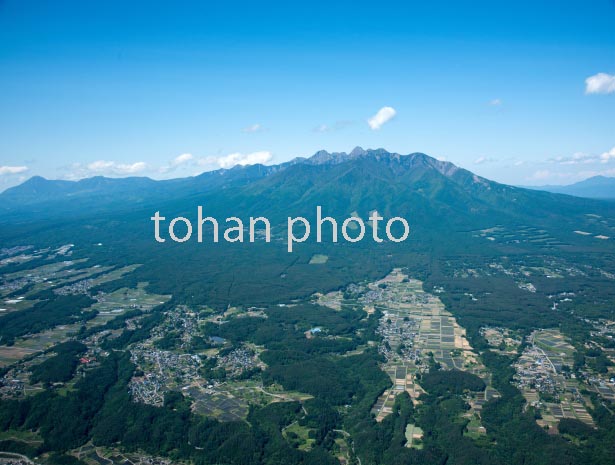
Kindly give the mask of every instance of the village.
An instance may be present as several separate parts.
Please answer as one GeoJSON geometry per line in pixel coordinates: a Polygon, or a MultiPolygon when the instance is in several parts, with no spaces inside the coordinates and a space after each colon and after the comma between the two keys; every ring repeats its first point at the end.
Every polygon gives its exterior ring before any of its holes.
{"type": "MultiPolygon", "coordinates": [[[[97,366],[109,354],[102,346],[120,335],[124,329],[135,330],[152,309],[171,297],[147,293],[145,283],[107,293],[96,290],[97,286],[131,272],[136,266],[117,268],[87,264],[83,261],[64,261],[5,276],[0,286],[0,295],[8,312],[32,307],[32,293],[51,288],[56,295],[87,295],[93,299],[96,316],[81,328],[76,325],[62,325],[42,333],[17,339],[14,345],[0,347],[0,359],[6,368],[0,383],[0,398],[22,399],[47,389],[65,392],[72,389],[75,382],[97,366]],[[49,348],[74,337],[80,330],[88,333],[82,340],[86,348],[78,357],[73,380],[45,384],[31,380],[33,367],[57,355],[49,348]],[[95,328],[124,315],[121,325],[99,331],[95,328]]],[[[279,385],[263,386],[259,372],[267,368],[259,356],[264,348],[248,343],[235,343],[218,336],[203,336],[202,329],[207,323],[223,324],[231,317],[268,317],[264,309],[231,307],[222,313],[203,306],[196,308],[178,305],[164,311],[164,316],[145,339],[128,347],[135,370],[128,387],[132,401],[162,408],[169,392],[181,392],[191,403],[194,412],[224,421],[246,420],[250,405],[265,405],[273,401],[307,400],[310,395],[285,390],[279,385]]],[[[481,421],[481,411],[486,402],[500,396],[490,383],[491,375],[466,337],[466,333],[438,296],[445,292],[441,286],[426,292],[421,281],[410,278],[397,268],[381,280],[348,285],[345,290],[313,295],[312,301],[336,311],[346,308],[361,308],[371,315],[377,312],[380,316],[376,334],[381,340],[376,347],[385,360],[381,368],[390,376],[391,384],[374,403],[370,412],[379,423],[392,412],[395,399],[401,392],[407,392],[415,405],[421,405],[421,376],[436,368],[469,372],[484,380],[487,388],[481,392],[468,392],[463,397],[469,408],[462,416],[468,421],[463,434],[475,439],[484,438],[487,432],[481,421]]],[[[556,433],[558,420],[574,418],[594,427],[588,407],[592,405],[589,393],[595,393],[605,400],[615,399],[615,380],[610,370],[600,373],[587,367],[573,371],[575,349],[558,330],[536,330],[524,340],[519,331],[499,327],[483,326],[479,333],[494,351],[516,358],[514,382],[527,401],[527,407],[538,410],[537,424],[556,433]]],[[[594,326],[595,346],[612,358],[614,351],[610,347],[615,325],[609,320],[589,321],[594,326]]],[[[85,446],[80,454],[89,461],[115,463],[113,450],[106,451],[85,446]]],[[[406,447],[421,449],[423,432],[418,425],[410,424],[406,431],[406,447]]],[[[307,339],[326,337],[327,328],[316,325],[304,332],[307,339]]],[[[551,296],[554,306],[574,298],[573,293],[561,293],[551,296]]],[[[70,254],[70,247],[48,251],[55,255],[70,254]]],[[[340,438],[339,449],[349,451],[349,445],[340,438]]],[[[519,287],[533,293],[529,281],[519,287]]],[[[507,269],[491,267],[501,273],[507,269]]]]}

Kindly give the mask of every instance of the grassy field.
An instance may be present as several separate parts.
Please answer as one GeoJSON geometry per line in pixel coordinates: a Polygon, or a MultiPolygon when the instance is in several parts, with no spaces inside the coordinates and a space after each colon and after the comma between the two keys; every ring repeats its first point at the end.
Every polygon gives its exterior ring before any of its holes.
{"type": "Polygon", "coordinates": [[[30,431],[24,430],[20,430],[8,429],[10,430],[0,432],[0,441],[7,440],[14,440],[21,441],[36,447],[40,445],[43,441],[38,434],[30,431]]]}
{"type": "Polygon", "coordinates": [[[309,436],[310,429],[306,427],[300,426],[296,421],[283,430],[283,434],[286,439],[292,444],[296,445],[298,449],[303,450],[309,450],[312,448],[315,441],[311,438],[309,436]]]}
{"type": "Polygon", "coordinates": [[[328,259],[327,255],[318,254],[314,254],[311,258],[309,262],[309,264],[323,264],[327,263],[328,259]]]}
{"type": "Polygon", "coordinates": [[[422,439],[423,435],[423,430],[419,427],[413,424],[408,424],[406,427],[405,434],[407,442],[406,443],[406,447],[418,449],[423,449],[422,439]]]}

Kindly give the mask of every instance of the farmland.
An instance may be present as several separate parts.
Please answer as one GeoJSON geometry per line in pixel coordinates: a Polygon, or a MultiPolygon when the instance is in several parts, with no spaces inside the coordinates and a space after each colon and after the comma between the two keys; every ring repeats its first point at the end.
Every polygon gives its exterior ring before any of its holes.
{"type": "Polygon", "coordinates": [[[541,425],[550,429],[556,427],[557,422],[563,418],[570,418],[577,419],[591,426],[595,425],[587,409],[587,405],[592,405],[588,397],[581,394],[583,386],[571,371],[574,361],[574,349],[560,332],[556,330],[533,331],[529,338],[529,344],[515,365],[517,372],[515,378],[517,385],[522,391],[529,405],[536,407],[540,410],[542,417],[536,421],[541,425]]]}

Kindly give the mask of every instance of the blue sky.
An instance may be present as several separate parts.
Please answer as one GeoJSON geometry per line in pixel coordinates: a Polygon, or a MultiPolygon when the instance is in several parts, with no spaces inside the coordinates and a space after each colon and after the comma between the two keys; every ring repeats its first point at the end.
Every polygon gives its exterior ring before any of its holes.
{"type": "Polygon", "coordinates": [[[494,180],[515,184],[567,184],[596,174],[615,175],[615,2],[611,0],[569,1],[307,2],[303,4],[255,2],[57,1],[0,0],[0,190],[38,174],[50,178],[74,179],[99,174],[112,176],[143,175],[159,178],[184,176],[237,163],[263,162],[276,163],[321,150],[348,151],[357,145],[405,153],[420,151],[455,163],[494,180]],[[388,106],[388,121],[370,126],[369,119],[388,106]]]}

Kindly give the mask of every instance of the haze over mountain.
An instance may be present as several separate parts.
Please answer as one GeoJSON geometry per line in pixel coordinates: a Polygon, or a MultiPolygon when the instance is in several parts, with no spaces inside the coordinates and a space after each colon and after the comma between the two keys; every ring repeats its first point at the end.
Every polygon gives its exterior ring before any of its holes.
{"type": "Polygon", "coordinates": [[[615,199],[615,177],[607,177],[598,175],[570,185],[556,185],[534,186],[527,188],[576,196],[581,197],[601,199],[615,199]]]}

